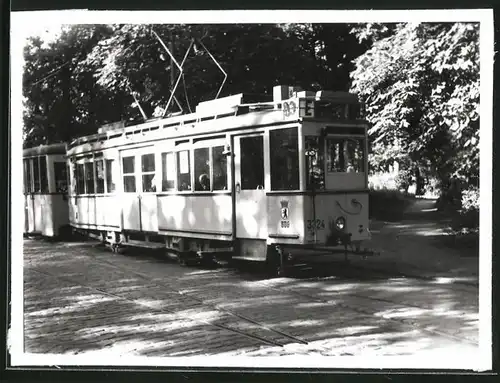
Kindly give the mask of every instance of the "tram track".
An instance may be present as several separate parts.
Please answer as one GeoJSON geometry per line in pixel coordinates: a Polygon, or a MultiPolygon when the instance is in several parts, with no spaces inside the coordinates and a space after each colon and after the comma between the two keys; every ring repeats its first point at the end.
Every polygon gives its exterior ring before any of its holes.
{"type": "MultiPolygon", "coordinates": [[[[296,343],[306,345],[311,342],[261,322],[250,317],[212,303],[190,292],[182,287],[181,278],[177,277],[170,278],[171,284],[166,284],[156,280],[159,276],[153,277],[150,273],[146,274],[125,266],[116,264],[118,259],[113,256],[113,260],[106,260],[90,252],[85,252],[83,256],[92,258],[93,262],[116,270],[128,277],[133,276],[148,282],[148,287],[156,286],[162,292],[168,295],[169,300],[178,299],[174,297],[183,297],[184,301],[180,305],[191,303],[193,307],[216,310],[232,320],[223,324],[206,321],[185,316],[183,318],[213,326],[245,336],[266,345],[283,347],[287,344],[296,343]],[[241,329],[241,323],[246,324],[247,328],[241,329]],[[175,285],[181,287],[176,289],[175,285]]],[[[377,316],[373,309],[357,305],[352,305],[321,297],[315,294],[315,290],[307,287],[311,292],[300,291],[294,287],[286,287],[273,285],[272,281],[257,281],[256,283],[266,289],[289,294],[307,302],[316,302],[325,305],[334,304],[341,308],[370,317],[377,316]]],[[[461,342],[465,342],[477,346],[477,342],[472,340],[434,329],[430,329],[407,318],[397,318],[378,315],[378,317],[390,323],[395,323],[431,334],[461,342]]],[[[177,310],[150,306],[133,298],[107,291],[98,287],[83,284],[73,278],[72,283],[76,283],[112,297],[144,305],[153,311],[167,312],[179,315],[177,310]]],[[[360,299],[366,302],[371,301],[382,302],[402,306],[427,310],[432,309],[416,304],[411,304],[396,300],[345,292],[341,295],[360,299]]],[[[300,283],[314,281],[320,282],[329,277],[315,277],[313,278],[299,279],[300,283]]],[[[57,278],[59,276],[44,272],[57,278]]],[[[91,247],[97,250],[98,246],[91,247]]],[[[324,292],[322,289],[316,292],[324,292]]],[[[149,294],[155,294],[152,290],[149,294]]],[[[395,278],[391,272],[391,277],[395,278]]],[[[153,258],[158,259],[155,255],[153,258]]]]}
{"type": "MultiPolygon", "coordinates": [[[[429,282],[435,282],[441,278],[446,279],[452,279],[438,276],[429,276],[413,273],[408,273],[402,272],[398,270],[384,270],[378,267],[371,267],[364,265],[354,265],[352,264],[348,266],[357,270],[364,271],[368,271],[373,274],[374,273],[378,274],[382,276],[396,278],[403,278],[419,280],[429,282]]],[[[466,286],[475,288],[479,288],[479,284],[475,282],[464,281],[460,280],[454,280],[453,282],[454,288],[463,292],[473,294],[477,294],[468,289],[460,288],[455,288],[458,286],[466,286]]],[[[426,272],[425,269],[412,266],[416,270],[426,272]]]]}
{"type": "MultiPolygon", "coordinates": [[[[248,322],[258,326],[266,330],[277,334],[297,343],[304,344],[308,344],[308,342],[300,338],[276,329],[271,326],[266,325],[234,311],[223,308],[218,305],[209,303],[202,299],[187,292],[171,288],[173,287],[156,281],[152,282],[151,277],[126,267],[121,267],[105,260],[99,259],[92,254],[93,259],[108,266],[123,272],[129,273],[146,281],[153,285],[167,289],[171,292],[186,297],[199,303],[200,304],[224,313],[228,315],[248,322]]],[[[275,344],[282,346],[285,344],[275,344]]]]}
{"type": "MultiPolygon", "coordinates": [[[[227,309],[221,308],[217,305],[210,304],[192,294],[187,293],[154,281],[155,285],[172,290],[181,295],[187,296],[203,304],[236,317],[258,325],[285,336],[298,343],[308,344],[308,342],[294,336],[272,328],[245,316],[227,309]]],[[[373,310],[368,310],[343,303],[333,302],[332,300],[324,299],[314,295],[301,292],[289,287],[285,288],[276,287],[264,282],[265,286],[277,291],[289,293],[299,297],[325,304],[335,303],[340,307],[365,315],[374,316],[373,310]]],[[[452,335],[448,333],[436,330],[431,330],[407,319],[400,319],[382,316],[385,320],[401,324],[432,334],[449,338],[455,341],[466,342],[473,345],[477,345],[476,341],[452,335]]],[[[428,306],[424,306],[385,298],[373,297],[367,295],[351,293],[344,293],[343,296],[348,296],[364,300],[394,304],[401,307],[406,307],[424,310],[429,312],[433,310],[428,306]]],[[[107,261],[93,257],[98,261],[106,264],[121,271],[130,273],[145,280],[150,280],[150,277],[126,267],[121,267],[107,261]]],[[[395,278],[413,278],[405,276],[398,276],[395,278]]],[[[380,275],[387,276],[387,273],[379,272],[380,275]]],[[[317,281],[322,278],[314,278],[317,281]]]]}
{"type": "MultiPolygon", "coordinates": [[[[44,275],[81,286],[97,292],[102,295],[144,306],[153,311],[174,314],[180,318],[189,320],[232,332],[260,342],[267,345],[283,347],[287,344],[292,343],[308,344],[308,342],[300,338],[276,329],[254,320],[244,315],[210,304],[199,298],[185,292],[173,290],[170,286],[154,282],[151,282],[151,278],[128,268],[118,267],[108,261],[98,260],[98,262],[114,268],[122,272],[128,273],[147,281],[151,285],[168,289],[169,298],[173,298],[172,294],[182,296],[191,300],[194,305],[189,306],[191,309],[196,308],[211,309],[222,313],[227,316],[224,320],[224,324],[216,323],[210,320],[205,320],[180,314],[178,310],[172,310],[164,307],[160,308],[150,305],[143,301],[107,291],[101,288],[87,284],[73,278],[62,277],[55,274],[32,267],[29,269],[44,275]]],[[[178,301],[179,305],[186,305],[185,301],[178,301]]],[[[96,260],[95,256],[91,256],[96,260]]]]}
{"type": "MultiPolygon", "coordinates": [[[[470,287],[477,289],[479,286],[478,282],[468,281],[440,275],[425,275],[430,270],[415,266],[410,266],[415,272],[408,272],[402,271],[397,268],[392,267],[386,263],[382,265],[374,266],[361,263],[355,263],[351,261],[342,261],[336,260],[327,264],[330,272],[334,272],[340,269],[344,277],[348,277],[350,272],[352,278],[357,278],[365,276],[395,279],[401,278],[427,282],[436,283],[440,280],[450,280],[456,290],[471,294],[477,294],[476,290],[471,292],[470,287]],[[337,269],[333,269],[332,265],[336,265],[337,269]],[[356,275],[354,272],[358,272],[356,275]]],[[[325,262],[313,262],[307,263],[307,269],[317,269],[324,272],[325,262]]]]}
{"type": "MultiPolygon", "coordinates": [[[[358,306],[355,306],[329,299],[325,299],[310,293],[305,293],[294,288],[286,287],[278,287],[270,283],[263,282],[261,284],[266,286],[267,288],[291,294],[320,303],[327,304],[331,304],[333,303],[340,307],[365,315],[374,316],[375,314],[373,310],[363,309],[358,306]]],[[[446,332],[440,331],[433,329],[429,329],[422,325],[406,319],[399,319],[382,315],[380,317],[388,321],[394,322],[420,330],[425,332],[443,337],[460,342],[465,342],[474,346],[478,346],[478,342],[470,339],[453,335],[446,332]]],[[[421,306],[408,304],[382,298],[377,298],[359,294],[347,293],[343,293],[343,296],[350,296],[370,301],[376,301],[394,304],[401,306],[421,309],[430,311],[430,309],[421,306]]]]}

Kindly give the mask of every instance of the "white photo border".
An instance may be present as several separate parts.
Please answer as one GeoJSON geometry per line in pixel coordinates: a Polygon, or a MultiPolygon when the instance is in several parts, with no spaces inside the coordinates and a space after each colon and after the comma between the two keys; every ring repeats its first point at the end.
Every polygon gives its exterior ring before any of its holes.
{"type": "Polygon", "coordinates": [[[111,366],[132,367],[149,366],[180,367],[276,368],[299,367],[304,368],[391,369],[468,369],[476,371],[484,371],[492,369],[491,282],[492,262],[492,182],[493,76],[494,42],[493,9],[448,9],[434,10],[275,10],[199,11],[87,11],[83,10],[16,12],[11,12],[11,172],[12,176],[11,183],[11,261],[11,320],[8,333],[8,345],[12,366],[111,366]],[[226,24],[228,20],[244,23],[361,23],[369,22],[386,23],[415,22],[476,22],[480,23],[480,196],[480,277],[479,292],[480,334],[479,351],[474,357],[464,360],[433,355],[424,360],[411,357],[311,357],[228,358],[208,357],[165,358],[123,357],[102,353],[75,355],[30,354],[23,351],[23,215],[16,213],[22,211],[22,173],[22,79],[24,62],[22,52],[27,37],[38,31],[58,25],[131,23],[164,24],[195,23],[226,24]]]}

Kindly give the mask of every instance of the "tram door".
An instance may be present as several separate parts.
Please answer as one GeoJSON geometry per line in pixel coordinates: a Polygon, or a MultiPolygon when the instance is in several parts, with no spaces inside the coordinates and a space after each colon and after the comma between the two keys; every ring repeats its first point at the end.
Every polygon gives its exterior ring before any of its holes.
{"type": "Polygon", "coordinates": [[[267,214],[265,185],[264,156],[264,136],[261,134],[256,135],[235,137],[234,146],[235,174],[235,188],[236,232],[236,238],[261,239],[267,239],[267,214]]]}
{"type": "Polygon", "coordinates": [[[155,181],[156,163],[154,148],[152,147],[129,150],[121,152],[122,179],[123,185],[123,229],[137,231],[156,232],[158,229],[157,206],[156,189],[155,181]]]}

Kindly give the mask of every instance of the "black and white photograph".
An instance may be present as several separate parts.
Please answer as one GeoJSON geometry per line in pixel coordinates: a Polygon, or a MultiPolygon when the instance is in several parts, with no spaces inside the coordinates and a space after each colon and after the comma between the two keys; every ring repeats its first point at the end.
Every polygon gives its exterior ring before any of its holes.
{"type": "Polygon", "coordinates": [[[13,12],[11,16],[11,241],[11,319],[8,336],[8,350],[13,366],[160,366],[277,368],[420,369],[485,371],[492,368],[491,299],[493,51],[493,10],[419,10],[415,11],[156,11],[152,12],[80,11],[13,12]]]}

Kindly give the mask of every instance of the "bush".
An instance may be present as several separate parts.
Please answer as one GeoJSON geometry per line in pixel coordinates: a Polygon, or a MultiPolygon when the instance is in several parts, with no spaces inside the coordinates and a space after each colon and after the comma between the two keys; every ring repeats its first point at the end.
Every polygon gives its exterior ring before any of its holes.
{"type": "Polygon", "coordinates": [[[400,220],[404,211],[411,201],[404,194],[397,190],[389,190],[370,190],[369,199],[369,214],[371,218],[386,220],[400,220]]]}
{"type": "Polygon", "coordinates": [[[462,211],[465,212],[473,210],[479,210],[479,188],[475,187],[471,187],[468,189],[463,191],[461,200],[462,204],[462,211]]]}
{"type": "Polygon", "coordinates": [[[470,187],[462,192],[461,201],[461,207],[453,216],[451,225],[453,230],[464,233],[477,232],[479,225],[479,189],[476,187],[470,187]]]}
{"type": "Polygon", "coordinates": [[[430,198],[438,198],[440,193],[440,183],[438,179],[430,176],[424,186],[424,196],[430,198]]]}
{"type": "Polygon", "coordinates": [[[395,178],[395,182],[396,186],[397,189],[405,192],[405,194],[412,183],[412,176],[411,171],[407,170],[400,170],[395,178]]]}
{"type": "Polygon", "coordinates": [[[383,172],[377,172],[379,173],[369,174],[369,188],[372,190],[396,190],[395,177],[394,173],[383,172]]]}

